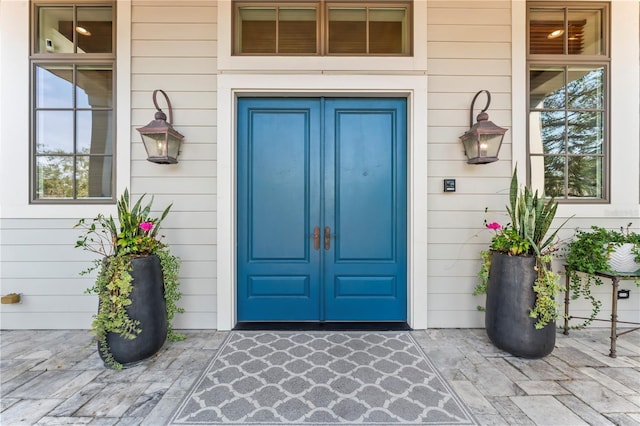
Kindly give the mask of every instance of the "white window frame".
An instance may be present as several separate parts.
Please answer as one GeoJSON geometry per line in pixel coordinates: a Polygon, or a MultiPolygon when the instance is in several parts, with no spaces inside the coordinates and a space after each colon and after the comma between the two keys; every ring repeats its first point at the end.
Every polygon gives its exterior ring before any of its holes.
{"type": "MultiPolygon", "coordinates": [[[[0,4],[0,91],[3,95],[0,99],[0,218],[69,218],[92,217],[99,213],[108,214],[117,214],[115,204],[30,204],[30,160],[29,126],[30,106],[29,98],[30,88],[30,64],[29,60],[30,44],[30,23],[31,4],[26,0],[4,1],[0,4]]],[[[130,183],[131,108],[130,95],[131,51],[130,47],[131,29],[131,0],[117,0],[116,27],[117,51],[115,78],[118,83],[115,96],[117,100],[116,116],[115,120],[118,124],[116,132],[117,157],[115,194],[120,194],[130,183]]]]}
{"type": "Polygon", "coordinates": [[[423,0],[416,0],[413,4],[413,22],[412,26],[413,36],[413,56],[357,56],[353,57],[345,56],[322,56],[318,55],[310,56],[236,56],[232,55],[233,32],[232,17],[232,10],[233,6],[231,0],[220,0],[218,4],[218,68],[221,73],[232,71],[270,71],[295,72],[312,71],[316,72],[333,71],[359,71],[373,74],[379,72],[391,71],[396,72],[402,71],[421,72],[426,73],[427,66],[426,31],[426,25],[417,25],[414,23],[427,23],[427,2],[423,0]]]}
{"type": "Polygon", "coordinates": [[[218,76],[218,95],[217,192],[218,196],[217,223],[217,330],[230,330],[237,322],[236,305],[236,187],[236,101],[239,96],[264,96],[268,97],[289,96],[384,97],[407,97],[407,115],[407,194],[408,198],[407,215],[407,322],[414,329],[427,329],[427,238],[427,143],[427,129],[425,125],[427,109],[427,78],[423,76],[356,75],[352,76],[336,75],[286,75],[223,74],[218,76]]]}
{"type": "MultiPolygon", "coordinates": [[[[634,1],[614,0],[611,3],[611,13],[610,52],[611,56],[610,123],[611,150],[610,155],[610,202],[606,204],[562,204],[559,208],[558,217],[568,217],[574,215],[578,217],[607,219],[615,223],[617,218],[640,217],[640,132],[638,96],[640,92],[640,66],[637,55],[629,52],[640,52],[640,41],[635,35],[640,34],[640,3],[634,1]],[[629,176],[635,177],[630,183],[629,176]]],[[[526,142],[528,89],[526,81],[527,69],[526,52],[527,46],[526,21],[527,2],[519,0],[512,0],[512,139],[523,143],[514,143],[512,147],[512,164],[527,164],[526,142]]],[[[526,173],[523,166],[518,169],[520,182],[526,181],[526,173]]]]}

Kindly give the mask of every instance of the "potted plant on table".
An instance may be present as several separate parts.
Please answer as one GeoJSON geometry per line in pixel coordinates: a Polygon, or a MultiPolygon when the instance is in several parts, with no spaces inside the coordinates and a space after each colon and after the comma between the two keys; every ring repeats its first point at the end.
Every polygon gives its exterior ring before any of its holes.
{"type": "MultiPolygon", "coordinates": [[[[628,223],[626,229],[621,227],[619,231],[593,225],[588,231],[578,229],[571,242],[567,245],[565,261],[569,277],[571,298],[575,300],[582,297],[590,302],[592,307],[591,315],[582,323],[571,328],[583,328],[589,325],[596,317],[600,311],[602,302],[594,297],[592,293],[592,285],[602,285],[604,281],[595,273],[600,272],[622,275],[630,275],[640,271],[640,233],[630,231],[632,223],[628,223]]],[[[640,279],[636,279],[636,284],[640,287],[640,279]]]]}
{"type": "Polygon", "coordinates": [[[556,298],[561,290],[558,275],[551,270],[552,255],[557,249],[554,240],[558,231],[564,224],[547,236],[559,205],[552,199],[548,199],[527,187],[519,188],[516,168],[512,176],[507,210],[511,222],[504,226],[494,222],[485,226],[495,232],[489,250],[482,252],[483,263],[479,275],[481,282],[475,289],[474,294],[486,293],[485,326],[489,338],[497,347],[517,356],[529,358],[538,358],[550,354],[555,344],[555,322],[558,317],[558,304],[556,298]]]}
{"type": "Polygon", "coordinates": [[[117,204],[118,221],[100,214],[92,220],[82,219],[74,226],[84,231],[75,246],[99,254],[103,257],[94,261],[94,265],[80,274],[87,274],[97,269],[97,276],[93,287],[86,289],[88,293],[97,294],[99,300],[98,311],[93,320],[92,327],[98,342],[98,352],[105,363],[115,369],[134,364],[155,354],[167,340],[182,340],[185,336],[173,331],[172,322],[175,314],[185,311],[175,305],[181,296],[178,280],[179,259],[171,254],[158,233],[161,223],[169,212],[171,204],[164,210],[159,218],[150,217],[152,200],[143,208],[141,204],[145,194],[131,207],[129,193],[126,189],[117,204]]]}

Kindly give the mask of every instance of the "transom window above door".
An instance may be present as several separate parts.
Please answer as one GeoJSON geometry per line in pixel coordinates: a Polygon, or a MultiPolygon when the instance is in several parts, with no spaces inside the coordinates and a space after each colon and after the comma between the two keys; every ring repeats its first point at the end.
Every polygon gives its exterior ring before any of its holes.
{"type": "Polygon", "coordinates": [[[410,56],[412,52],[412,20],[411,1],[363,2],[319,1],[284,2],[234,2],[233,15],[233,55],[272,55],[285,56],[289,55],[306,56],[314,55],[373,56],[410,56]]]}

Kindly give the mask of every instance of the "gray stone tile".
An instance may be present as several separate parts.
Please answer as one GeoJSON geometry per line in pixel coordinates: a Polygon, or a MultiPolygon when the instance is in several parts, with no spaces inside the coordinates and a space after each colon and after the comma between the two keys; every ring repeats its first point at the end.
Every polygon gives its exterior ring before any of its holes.
{"type": "MultiPolygon", "coordinates": [[[[579,370],[594,380],[611,390],[619,395],[633,395],[638,393],[638,389],[632,389],[628,387],[616,380],[612,378],[608,375],[603,373],[600,369],[588,368],[586,367],[579,370]]],[[[624,370],[630,370],[629,368],[624,370]]],[[[640,385],[640,382],[637,383],[640,385]]]]}
{"type": "Polygon", "coordinates": [[[470,382],[474,383],[474,385],[484,396],[511,396],[521,394],[521,392],[514,382],[512,381],[485,359],[484,364],[478,364],[464,365],[460,367],[461,371],[470,382]]]}
{"type": "Polygon", "coordinates": [[[617,426],[638,426],[640,423],[637,419],[627,414],[623,413],[611,413],[606,415],[606,417],[617,426]]]}
{"type": "MultiPolygon", "coordinates": [[[[82,373],[81,371],[59,370],[53,371],[45,371],[8,394],[9,397],[26,398],[37,399],[54,398],[54,394],[73,383],[82,373]]],[[[59,398],[64,399],[66,396],[63,391],[59,398]]]]}
{"type": "Polygon", "coordinates": [[[518,396],[510,398],[527,416],[537,424],[550,426],[555,425],[559,426],[578,425],[589,425],[587,423],[552,396],[518,396]]]}
{"type": "Polygon", "coordinates": [[[609,389],[605,388],[599,383],[595,381],[572,381],[568,382],[561,382],[561,385],[577,397],[586,403],[600,413],[625,412],[625,411],[636,412],[640,410],[640,407],[632,403],[609,389]]]}
{"type": "Polygon", "coordinates": [[[628,417],[629,417],[635,421],[640,425],[640,413],[627,413],[628,417]]]}
{"type": "Polygon", "coordinates": [[[614,425],[608,419],[574,396],[572,395],[557,395],[556,398],[558,400],[586,422],[592,425],[605,426],[609,426],[614,425]]]}
{"type": "Polygon", "coordinates": [[[56,406],[63,401],[59,399],[32,399],[30,400],[22,400],[12,405],[1,413],[1,420],[3,425],[31,425],[37,422],[56,406]]]}
{"type": "MultiPolygon", "coordinates": [[[[87,424],[108,425],[124,424],[158,426],[167,424],[189,389],[193,386],[211,357],[229,333],[206,330],[186,331],[189,336],[184,342],[168,342],[158,355],[134,368],[118,372],[105,368],[97,353],[94,337],[85,330],[2,330],[0,334],[1,424],[87,424]],[[47,372],[52,390],[46,390],[45,381],[31,383],[36,393],[15,398],[8,395],[47,372]],[[102,416],[85,415],[81,408],[104,406],[102,416]],[[33,399],[36,394],[44,399],[33,399]]],[[[490,345],[483,329],[434,329],[413,331],[413,336],[457,393],[468,404],[480,425],[503,425],[546,424],[541,420],[535,422],[513,401],[526,391],[535,394],[524,398],[542,397],[553,398],[581,420],[592,425],[640,425],[640,332],[629,333],[618,339],[618,359],[609,358],[609,329],[601,328],[576,331],[572,330],[569,336],[559,334],[554,352],[541,360],[524,360],[514,358],[490,345]],[[483,374],[483,368],[489,372],[500,371],[496,393],[507,393],[510,380],[516,388],[514,396],[493,396],[486,389],[493,382],[483,374]],[[467,374],[477,381],[468,381],[467,374]]]]}
{"type": "Polygon", "coordinates": [[[512,381],[516,382],[519,381],[525,381],[529,379],[517,369],[507,362],[504,357],[492,357],[487,359],[490,363],[512,381]]]}
{"type": "Polygon", "coordinates": [[[31,377],[34,377],[43,371],[30,371],[37,365],[44,361],[41,359],[32,359],[28,360],[18,359],[13,359],[7,360],[4,358],[2,360],[2,367],[0,371],[0,376],[3,388],[6,382],[8,382],[26,373],[31,373],[31,377]]]}
{"type": "Polygon", "coordinates": [[[526,359],[514,357],[509,357],[505,359],[523,374],[529,378],[529,380],[566,380],[571,379],[567,375],[542,359],[526,359]]]}
{"type": "MultiPolygon", "coordinates": [[[[21,369],[18,375],[14,376],[9,380],[7,382],[3,382],[0,386],[0,390],[3,395],[9,395],[11,392],[37,377],[43,372],[39,371],[25,371],[21,369]]],[[[4,376],[4,370],[1,374],[4,376]]]]}
{"type": "Polygon", "coordinates": [[[575,368],[580,367],[602,367],[607,366],[602,361],[595,359],[595,358],[572,346],[563,346],[559,347],[556,347],[552,353],[551,356],[563,359],[568,364],[575,368]]]}
{"type": "Polygon", "coordinates": [[[102,383],[92,382],[87,385],[71,396],[49,413],[52,416],[61,416],[59,417],[71,416],[75,413],[90,400],[104,389],[106,384],[102,383]]]}
{"type": "Polygon", "coordinates": [[[454,381],[450,383],[454,390],[458,395],[473,412],[479,415],[495,415],[499,414],[496,409],[470,381],[454,381]]]}
{"type": "Polygon", "coordinates": [[[124,417],[119,419],[119,420],[116,424],[116,426],[136,426],[140,425],[143,419],[138,417],[124,417]]]}
{"type": "Polygon", "coordinates": [[[545,361],[568,377],[573,380],[589,380],[590,378],[580,371],[569,364],[565,360],[558,357],[553,353],[549,356],[545,357],[545,361]]]}
{"type": "Polygon", "coordinates": [[[65,425],[79,425],[88,424],[93,421],[93,417],[65,417],[45,416],[38,421],[35,425],[42,426],[65,425]]]}
{"type": "Polygon", "coordinates": [[[148,415],[162,398],[171,384],[164,383],[152,383],[128,409],[124,414],[127,417],[138,418],[142,419],[148,415]]]}
{"type": "Polygon", "coordinates": [[[131,405],[144,391],[149,384],[144,383],[142,384],[122,382],[120,383],[110,383],[92,398],[77,411],[75,415],[83,416],[106,417],[121,417],[129,409],[131,405]]]}
{"type": "Polygon", "coordinates": [[[513,424],[506,421],[502,416],[498,415],[487,415],[481,414],[483,415],[476,415],[476,419],[480,425],[487,426],[512,426],[513,424]]]}
{"type": "Polygon", "coordinates": [[[494,397],[489,399],[492,404],[510,425],[527,426],[534,426],[535,424],[511,399],[511,397],[494,397]]]}
{"type": "Polygon", "coordinates": [[[633,390],[638,393],[640,393],[640,368],[601,368],[597,370],[606,376],[611,378],[633,390]]]}
{"type": "MultiPolygon", "coordinates": [[[[0,412],[1,412],[18,402],[21,400],[17,398],[4,398],[4,397],[0,399],[0,412]]],[[[1,414],[0,416],[0,421],[1,419],[1,414]]]]}
{"type": "Polygon", "coordinates": [[[608,356],[610,349],[609,344],[602,344],[601,342],[593,341],[586,342],[579,340],[568,340],[569,344],[595,359],[605,365],[611,367],[629,367],[633,366],[626,357],[620,356],[616,358],[612,358],[608,356]]]}
{"type": "Polygon", "coordinates": [[[557,383],[553,381],[519,381],[515,383],[528,395],[557,395],[568,394],[569,392],[564,388],[557,383]]]}
{"type": "Polygon", "coordinates": [[[143,420],[141,424],[148,426],[154,426],[168,424],[171,417],[182,401],[182,398],[169,398],[165,395],[152,410],[143,420]]]}
{"type": "Polygon", "coordinates": [[[109,417],[96,417],[90,424],[90,426],[112,426],[117,424],[120,419],[119,418],[109,417]]]}

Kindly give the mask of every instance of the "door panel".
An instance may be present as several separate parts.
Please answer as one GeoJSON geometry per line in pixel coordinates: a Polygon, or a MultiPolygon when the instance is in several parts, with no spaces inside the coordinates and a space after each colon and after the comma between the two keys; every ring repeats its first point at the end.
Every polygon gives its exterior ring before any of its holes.
{"type": "Polygon", "coordinates": [[[333,201],[325,203],[325,220],[335,237],[331,250],[325,252],[324,277],[326,320],[361,321],[373,320],[386,321],[406,321],[406,115],[406,104],[404,100],[336,99],[325,101],[325,198],[333,201]]]}
{"type": "Polygon", "coordinates": [[[406,101],[402,99],[239,99],[238,108],[238,321],[406,321],[406,101]]]}
{"type": "Polygon", "coordinates": [[[238,319],[245,321],[272,320],[289,320],[293,321],[318,320],[320,307],[319,276],[318,272],[320,253],[310,245],[310,231],[320,220],[319,191],[319,166],[317,159],[320,154],[319,100],[293,100],[239,99],[238,104],[238,238],[238,319]]]}

